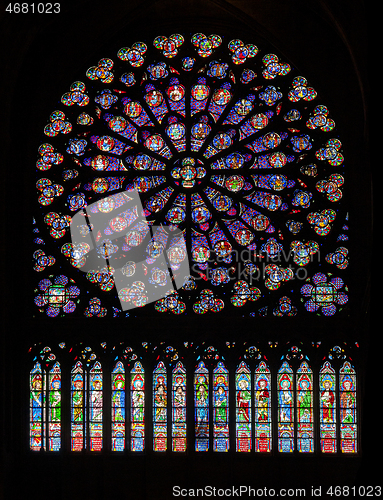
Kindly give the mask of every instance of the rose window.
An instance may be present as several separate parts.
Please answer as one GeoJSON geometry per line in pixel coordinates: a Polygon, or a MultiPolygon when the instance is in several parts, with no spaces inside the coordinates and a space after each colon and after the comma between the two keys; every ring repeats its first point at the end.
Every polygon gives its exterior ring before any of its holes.
{"type": "Polygon", "coordinates": [[[274,315],[284,302],[294,314],[339,314],[347,305],[348,216],[343,197],[345,185],[345,160],[335,120],[315,89],[288,61],[249,41],[199,33],[189,37],[177,34],[139,42],[116,51],[115,57],[100,59],[71,85],[47,120],[37,154],[36,172],[35,252],[45,252],[52,259],[50,265],[39,269],[35,297],[36,310],[45,313],[47,303],[60,316],[68,297],[61,288],[47,288],[42,300],[40,281],[46,279],[55,284],[55,277],[65,275],[81,292],[66,313],[89,315],[89,301],[94,299],[104,316],[123,316],[114,281],[114,270],[119,269],[131,281],[121,298],[136,303],[129,315],[136,315],[150,307],[157,314],[238,314],[248,316],[274,315]],[[165,271],[159,264],[159,257],[166,248],[174,276],[184,260],[189,258],[189,271],[181,276],[183,286],[175,289],[165,271]],[[98,254],[106,261],[103,269],[85,270],[90,246],[84,242],[91,231],[96,242],[103,242],[98,254]],[[73,215],[87,207],[82,226],[84,244],[74,245],[71,240],[70,226],[73,215]],[[95,212],[109,218],[106,229],[96,234],[91,225],[95,212]],[[133,189],[139,193],[142,207],[127,208],[126,201],[133,189]],[[148,231],[138,220],[145,217],[150,227],[160,228],[151,241],[145,240],[148,231]],[[315,285],[317,273],[330,277],[327,284],[315,285]],[[342,300],[332,284],[342,282],[342,300]],[[134,250],[146,244],[140,258],[134,250]],[[308,289],[311,297],[307,307],[308,289]]]}

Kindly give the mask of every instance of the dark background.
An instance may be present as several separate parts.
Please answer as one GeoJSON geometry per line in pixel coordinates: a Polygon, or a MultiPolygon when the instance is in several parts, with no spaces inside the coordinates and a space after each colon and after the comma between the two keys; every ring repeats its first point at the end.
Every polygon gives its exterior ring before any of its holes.
{"type": "MultiPolygon", "coordinates": [[[[3,216],[1,247],[2,268],[1,399],[1,439],[0,498],[11,500],[20,498],[101,499],[160,499],[170,498],[173,484],[188,487],[247,485],[273,488],[306,487],[308,497],[311,486],[348,485],[377,485],[381,483],[377,466],[381,460],[381,404],[378,362],[380,325],[374,323],[374,311],[380,306],[373,289],[376,272],[372,266],[381,260],[373,251],[372,193],[375,177],[371,165],[369,137],[370,10],[367,2],[352,0],[303,1],[277,0],[162,0],[98,2],[80,0],[61,3],[61,14],[11,14],[1,11],[1,62],[0,83],[2,112],[1,129],[1,208],[3,216]],[[102,57],[115,57],[115,51],[136,41],[177,33],[217,33],[237,38],[246,37],[261,45],[263,39],[297,68],[322,95],[343,135],[350,210],[350,249],[352,256],[350,315],[345,318],[295,319],[287,323],[260,321],[258,329],[264,339],[341,340],[360,343],[359,365],[361,406],[361,453],[356,457],[308,457],[217,455],[158,456],[149,453],[143,456],[73,455],[68,454],[48,455],[30,453],[24,439],[27,418],[23,388],[27,379],[26,351],[31,343],[53,340],[58,332],[70,341],[103,338],[106,324],[92,324],[92,331],[86,321],[45,321],[32,319],[31,250],[30,243],[36,152],[46,120],[70,85],[102,57]]],[[[239,326],[226,318],[225,322],[181,324],[156,324],[156,329],[132,323],[129,327],[152,339],[164,332],[183,332],[186,340],[217,335],[233,341],[233,332],[244,340],[250,332],[248,323],[239,326]]],[[[106,327],[117,340],[127,324],[117,321],[106,327]]]]}

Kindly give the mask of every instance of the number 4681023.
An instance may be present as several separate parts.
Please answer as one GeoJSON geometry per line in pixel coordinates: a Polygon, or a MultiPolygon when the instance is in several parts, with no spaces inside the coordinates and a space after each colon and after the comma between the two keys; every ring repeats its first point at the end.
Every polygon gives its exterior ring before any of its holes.
{"type": "Polygon", "coordinates": [[[11,14],[35,14],[33,13],[43,14],[60,13],[60,3],[9,3],[6,8],[5,11],[11,14]]]}

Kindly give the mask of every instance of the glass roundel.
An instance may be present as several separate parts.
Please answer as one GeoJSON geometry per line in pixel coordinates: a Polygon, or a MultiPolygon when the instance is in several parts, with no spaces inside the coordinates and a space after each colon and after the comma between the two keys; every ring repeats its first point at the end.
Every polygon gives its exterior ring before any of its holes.
{"type": "Polygon", "coordinates": [[[342,145],[333,117],[312,85],[282,58],[246,41],[198,33],[188,37],[178,34],[156,37],[153,41],[138,42],[117,51],[115,58],[102,58],[70,86],[48,118],[37,154],[34,270],[36,274],[35,304],[38,311],[49,316],[79,315],[104,317],[123,315],[111,272],[125,259],[123,273],[133,281],[121,294],[135,305],[130,316],[152,307],[158,313],[191,314],[221,314],[225,311],[247,316],[294,316],[298,314],[334,315],[345,309],[348,301],[347,279],[344,275],[348,266],[348,214],[343,202],[344,164],[342,145]],[[96,206],[99,212],[107,214],[124,202],[123,195],[134,189],[139,193],[143,213],[150,225],[161,227],[162,239],[150,242],[145,260],[139,262],[127,252],[143,241],[142,229],[131,212],[123,208],[111,217],[107,230],[102,233],[104,257],[109,258],[104,269],[84,272],[81,268],[86,259],[87,244],[72,245],[70,237],[70,220],[79,209],[96,206]],[[188,256],[190,271],[184,275],[182,287],[172,288],[163,270],[152,265],[165,246],[169,249],[168,256],[175,266],[188,256]],[[154,288],[166,290],[157,300],[152,300],[142,281],[133,279],[137,268],[145,267],[154,288]],[[108,237],[114,230],[124,235],[123,245],[108,237]],[[186,244],[175,244],[172,235],[181,233],[186,244]]]}

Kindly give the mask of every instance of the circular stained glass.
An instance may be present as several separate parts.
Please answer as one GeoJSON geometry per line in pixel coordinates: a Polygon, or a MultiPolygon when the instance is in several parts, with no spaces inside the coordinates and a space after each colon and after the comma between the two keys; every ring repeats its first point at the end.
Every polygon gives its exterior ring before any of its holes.
{"type": "Polygon", "coordinates": [[[64,266],[84,294],[100,292],[101,305],[112,315],[121,315],[121,301],[134,304],[133,316],[142,307],[169,313],[170,307],[154,307],[158,300],[158,288],[165,289],[163,297],[182,303],[179,314],[224,314],[271,315],[282,299],[300,313],[331,314],[342,309],[347,302],[347,281],[344,277],[349,259],[347,244],[348,217],[343,193],[346,183],[342,144],[334,119],[315,89],[291,64],[250,40],[226,39],[218,34],[206,35],[198,33],[192,36],[175,35],[137,42],[115,51],[115,57],[101,59],[70,86],[43,128],[41,144],[37,147],[36,170],[37,207],[35,217],[40,238],[54,263],[49,266],[41,259],[39,274],[53,275],[55,266],[64,266]],[[70,220],[79,209],[85,211],[80,231],[84,238],[92,232],[95,244],[106,240],[108,262],[102,270],[85,271],[86,254],[77,260],[68,249],[71,241],[70,220]],[[319,273],[330,280],[343,279],[342,300],[334,294],[320,294],[312,280],[319,273]],[[112,281],[116,269],[128,277],[144,272],[118,294],[112,281]],[[96,212],[107,220],[105,230],[97,232],[92,225],[96,212]],[[133,189],[139,193],[141,205],[133,208],[126,204],[133,189]],[[164,251],[172,270],[172,278],[158,264],[164,251]],[[315,307],[305,305],[310,286],[315,292],[315,307]],[[155,240],[148,240],[149,228],[162,227],[155,240]],[[188,273],[177,275],[187,257],[189,261],[188,273]],[[144,244],[145,250],[140,258],[133,251],[144,244]],[[327,309],[316,307],[325,296],[327,309]],[[106,276],[102,285],[94,276],[106,276]],[[139,221],[143,216],[148,224],[139,221]]]}

